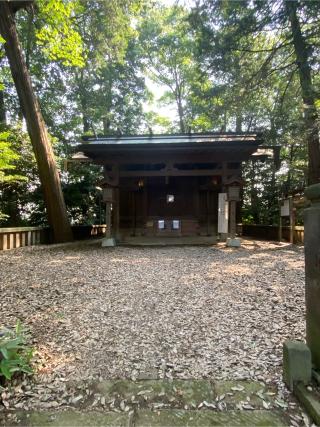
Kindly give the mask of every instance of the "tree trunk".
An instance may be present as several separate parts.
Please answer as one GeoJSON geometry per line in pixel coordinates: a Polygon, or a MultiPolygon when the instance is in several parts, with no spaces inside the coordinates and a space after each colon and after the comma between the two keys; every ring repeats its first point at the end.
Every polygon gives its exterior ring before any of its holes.
{"type": "MultiPolygon", "coordinates": [[[[0,130],[2,130],[6,125],[7,124],[6,115],[5,100],[4,91],[0,89],[0,130]]],[[[1,58],[0,61],[0,67],[2,66],[3,58],[1,58]]],[[[2,82],[0,81],[0,83],[4,83],[2,82]]]]}
{"type": "Polygon", "coordinates": [[[104,135],[109,135],[110,133],[110,127],[111,125],[110,120],[108,116],[104,116],[102,119],[103,123],[103,129],[104,135]]]}
{"type": "Polygon", "coordinates": [[[6,113],[4,97],[4,93],[1,89],[0,91],[0,130],[4,127],[6,126],[6,113]]]}
{"type": "Polygon", "coordinates": [[[85,134],[87,134],[90,130],[90,121],[87,114],[87,104],[86,97],[82,92],[82,90],[84,89],[80,88],[80,99],[82,114],[83,132],[85,134]]]}
{"type": "Polygon", "coordinates": [[[242,115],[239,113],[237,113],[236,118],[236,132],[237,132],[241,133],[242,131],[242,115]]]}
{"type": "Polygon", "coordinates": [[[180,95],[177,95],[176,99],[178,111],[179,119],[180,132],[183,133],[185,133],[184,113],[182,102],[180,95]]]}
{"type": "Polygon", "coordinates": [[[221,132],[226,132],[227,128],[227,111],[228,110],[224,109],[223,114],[223,120],[221,128],[221,132]]]}
{"type": "Polygon", "coordinates": [[[311,76],[311,69],[309,63],[309,54],[307,45],[302,33],[300,24],[297,13],[298,1],[289,1],[285,1],[286,13],[290,23],[297,62],[304,106],[304,119],[306,131],[306,140],[308,148],[308,185],[320,182],[320,154],[318,116],[316,106],[315,104],[316,98],[311,76]]]}
{"type": "Polygon", "coordinates": [[[0,32],[2,36],[6,41],[4,46],[9,62],[12,75],[16,88],[20,103],[26,122],[38,166],[39,175],[44,195],[49,223],[52,228],[55,242],[64,242],[72,240],[72,231],[68,219],[64,200],[61,187],[60,180],[47,130],[41,114],[39,104],[32,87],[31,81],[22,52],[21,46],[19,41],[14,18],[14,14],[9,1],[2,1],[0,4],[0,32]]]}
{"type": "Polygon", "coordinates": [[[83,133],[86,134],[90,131],[90,121],[88,115],[87,97],[88,95],[86,91],[84,79],[84,72],[82,68],[80,74],[77,78],[79,96],[81,108],[82,118],[83,129],[83,133]]]}

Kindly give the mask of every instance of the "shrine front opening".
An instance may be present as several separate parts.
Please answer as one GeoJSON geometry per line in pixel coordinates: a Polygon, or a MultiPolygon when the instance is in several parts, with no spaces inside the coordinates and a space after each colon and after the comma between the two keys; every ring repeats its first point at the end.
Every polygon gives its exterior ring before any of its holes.
{"type": "Polygon", "coordinates": [[[120,229],[123,234],[133,236],[145,235],[150,236],[194,236],[198,235],[217,236],[218,207],[219,177],[175,176],[151,176],[138,179],[137,184],[135,178],[120,178],[120,201],[119,205],[120,229]]]}

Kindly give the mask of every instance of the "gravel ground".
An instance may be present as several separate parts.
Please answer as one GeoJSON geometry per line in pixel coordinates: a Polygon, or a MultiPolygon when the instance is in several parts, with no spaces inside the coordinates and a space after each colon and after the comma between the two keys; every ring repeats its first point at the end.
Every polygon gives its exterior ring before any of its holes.
{"type": "Polygon", "coordinates": [[[53,393],[68,380],[82,380],[122,378],[142,378],[150,376],[181,378],[250,379],[281,385],[282,344],[287,339],[303,339],[305,335],[304,314],[304,267],[303,248],[263,242],[246,241],[241,249],[228,249],[220,245],[212,247],[101,248],[100,244],[25,248],[0,253],[1,286],[1,323],[12,327],[18,318],[30,329],[36,351],[36,384],[26,387],[30,390],[30,405],[37,401],[35,386],[41,395],[48,386],[53,393]]]}

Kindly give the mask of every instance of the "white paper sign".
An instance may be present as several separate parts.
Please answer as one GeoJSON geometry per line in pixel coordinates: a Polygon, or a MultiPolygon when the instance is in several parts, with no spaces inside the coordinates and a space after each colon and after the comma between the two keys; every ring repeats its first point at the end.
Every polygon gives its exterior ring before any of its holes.
{"type": "Polygon", "coordinates": [[[219,193],[218,198],[218,233],[228,233],[228,227],[229,211],[228,206],[227,193],[219,193]]]}
{"type": "Polygon", "coordinates": [[[290,216],[290,208],[289,199],[285,199],[283,202],[282,206],[281,207],[281,216],[290,216]]]}

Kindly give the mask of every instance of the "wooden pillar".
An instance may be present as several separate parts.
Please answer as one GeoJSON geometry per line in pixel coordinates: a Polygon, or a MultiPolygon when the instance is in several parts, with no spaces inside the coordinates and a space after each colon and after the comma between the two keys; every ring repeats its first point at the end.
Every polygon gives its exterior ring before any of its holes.
{"type": "Polygon", "coordinates": [[[113,210],[113,233],[115,238],[118,239],[120,238],[120,189],[115,187],[113,191],[114,193],[113,210]]]}
{"type": "Polygon", "coordinates": [[[232,247],[240,247],[242,241],[238,238],[236,238],[236,233],[237,229],[236,225],[237,215],[237,203],[240,199],[240,185],[239,181],[236,176],[235,179],[230,182],[228,189],[229,211],[229,237],[227,240],[227,246],[232,247]]]}
{"type": "Polygon", "coordinates": [[[198,225],[198,229],[197,234],[201,235],[200,230],[200,197],[199,182],[196,178],[193,184],[193,200],[195,215],[198,225]]]}
{"type": "Polygon", "coordinates": [[[106,221],[106,236],[105,234],[106,239],[110,239],[113,235],[112,224],[112,206],[114,199],[114,190],[111,186],[107,185],[105,185],[103,189],[103,201],[105,202],[106,210],[106,217],[105,215],[106,221]]]}
{"type": "Polygon", "coordinates": [[[210,195],[209,190],[206,190],[206,213],[207,219],[206,217],[207,229],[207,234],[209,237],[210,233],[210,226],[209,209],[209,204],[210,200],[209,197],[210,195]]]}
{"type": "Polygon", "coordinates": [[[148,199],[147,182],[145,178],[145,180],[143,190],[143,229],[142,234],[144,235],[146,230],[146,226],[148,215],[148,199]]]}
{"type": "Polygon", "coordinates": [[[281,199],[279,206],[279,242],[282,242],[282,213],[281,211],[282,201],[281,199]]]}
{"type": "Polygon", "coordinates": [[[290,243],[293,244],[294,242],[294,237],[295,219],[295,212],[293,204],[293,198],[294,197],[290,196],[289,201],[289,210],[290,228],[290,243]]]}
{"type": "Polygon", "coordinates": [[[132,194],[132,236],[135,236],[136,234],[136,192],[133,190],[131,194],[132,194]]]}
{"type": "Polygon", "coordinates": [[[111,225],[111,202],[107,201],[109,202],[106,202],[106,233],[105,237],[107,238],[111,238],[112,234],[111,225]]]}
{"type": "Polygon", "coordinates": [[[232,239],[235,238],[236,234],[236,206],[237,202],[233,200],[229,202],[230,204],[230,209],[229,230],[229,234],[232,239]]]}

